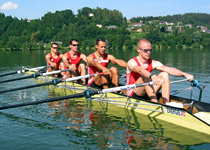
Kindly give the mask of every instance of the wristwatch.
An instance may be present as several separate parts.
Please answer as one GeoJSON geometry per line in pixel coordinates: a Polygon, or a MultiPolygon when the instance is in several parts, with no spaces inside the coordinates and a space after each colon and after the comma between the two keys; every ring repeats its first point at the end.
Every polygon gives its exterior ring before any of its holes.
{"type": "Polygon", "coordinates": [[[152,79],[152,76],[156,74],[151,73],[149,76],[150,79],[152,79]]]}

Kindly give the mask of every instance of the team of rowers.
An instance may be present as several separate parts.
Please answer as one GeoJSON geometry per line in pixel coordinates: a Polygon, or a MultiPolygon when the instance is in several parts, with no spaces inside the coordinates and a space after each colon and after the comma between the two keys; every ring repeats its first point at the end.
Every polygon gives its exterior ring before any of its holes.
{"type": "Polygon", "coordinates": [[[81,80],[81,84],[86,84],[92,87],[104,88],[108,88],[110,85],[115,87],[119,86],[119,78],[118,69],[115,67],[108,68],[109,62],[116,64],[122,67],[126,68],[126,85],[133,84],[142,83],[152,81],[155,83],[153,85],[140,87],[133,89],[127,89],[127,96],[142,96],[147,95],[152,102],[158,102],[156,94],[162,87],[162,95],[164,103],[169,102],[170,96],[170,80],[169,75],[178,76],[182,76],[191,81],[194,79],[193,75],[187,73],[172,67],[169,67],[156,60],[150,58],[152,50],[151,42],[146,39],[140,39],[137,43],[137,50],[138,54],[136,57],[132,58],[126,63],[124,60],[118,59],[114,56],[106,53],[106,39],[100,38],[96,40],[95,47],[96,51],[88,56],[78,51],[79,45],[79,41],[73,38],[70,42],[70,51],[64,54],[60,54],[58,50],[60,46],[56,43],[51,43],[51,52],[46,55],[46,61],[51,67],[48,68],[48,71],[61,70],[67,69],[71,70],[61,73],[63,78],[67,78],[77,76],[82,76],[86,74],[86,64],[80,63],[82,59],[87,65],[88,74],[94,74],[100,72],[104,73],[101,75],[89,78],[87,84],[85,78],[81,80]],[[161,71],[158,75],[151,73],[155,69],[161,71]],[[63,62],[60,61],[63,60],[63,62]]]}

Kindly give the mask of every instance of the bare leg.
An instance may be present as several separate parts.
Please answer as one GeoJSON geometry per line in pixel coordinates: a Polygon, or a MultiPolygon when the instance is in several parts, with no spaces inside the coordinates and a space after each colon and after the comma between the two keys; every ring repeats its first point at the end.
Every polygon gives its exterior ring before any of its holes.
{"type": "MultiPolygon", "coordinates": [[[[62,72],[61,74],[64,79],[71,77],[70,76],[69,72],[67,70],[66,72],[62,72]]],[[[61,62],[59,68],[61,70],[65,70],[66,68],[63,62],[61,62]]]]}
{"type": "MultiPolygon", "coordinates": [[[[162,92],[163,101],[164,105],[165,103],[170,101],[170,81],[169,74],[165,72],[161,72],[158,76],[159,78],[163,79],[163,83],[161,87],[162,87],[162,92]]],[[[156,94],[157,92],[159,90],[156,90],[156,94]]]]}
{"type": "MultiPolygon", "coordinates": [[[[139,87],[135,89],[134,88],[134,93],[139,96],[144,96],[146,93],[152,102],[156,102],[157,103],[158,101],[156,95],[156,91],[154,86],[142,86],[144,87],[139,87]]],[[[136,81],[136,85],[138,83],[143,83],[148,82],[151,80],[147,78],[140,78],[136,81]]],[[[156,89],[160,88],[160,86],[158,87],[156,87],[156,89]]]]}
{"type": "Polygon", "coordinates": [[[155,96],[156,94],[160,89],[161,87],[162,89],[162,93],[163,101],[164,105],[166,102],[169,102],[170,96],[170,83],[169,74],[165,72],[161,72],[158,76],[158,78],[163,80],[163,83],[159,85],[154,85],[152,86],[155,92],[155,96]]]}
{"type": "MultiPolygon", "coordinates": [[[[162,96],[164,101],[164,105],[167,102],[169,102],[170,96],[170,83],[169,74],[165,72],[162,72],[157,76],[161,79],[163,79],[163,83],[161,85],[157,85],[141,87],[134,89],[135,94],[140,95],[138,96],[143,96],[145,94],[145,90],[148,96],[151,100],[151,101],[156,102],[158,102],[157,97],[156,95],[158,91],[159,91],[161,87],[162,89],[162,96]]],[[[147,78],[139,78],[136,82],[137,83],[141,83],[148,82],[151,80],[147,78]]]]}
{"type": "MultiPolygon", "coordinates": [[[[81,76],[82,76],[86,75],[86,71],[85,64],[80,64],[78,69],[80,77],[81,76]]],[[[81,79],[83,84],[86,84],[86,79],[81,79]]]]}
{"type": "Polygon", "coordinates": [[[119,78],[118,69],[115,67],[111,67],[110,70],[111,73],[110,78],[112,83],[115,87],[119,86],[119,78]]]}
{"type": "Polygon", "coordinates": [[[108,88],[108,84],[110,80],[108,75],[101,75],[103,76],[98,76],[94,77],[94,81],[96,85],[97,84],[99,86],[103,86],[104,89],[108,88]]]}

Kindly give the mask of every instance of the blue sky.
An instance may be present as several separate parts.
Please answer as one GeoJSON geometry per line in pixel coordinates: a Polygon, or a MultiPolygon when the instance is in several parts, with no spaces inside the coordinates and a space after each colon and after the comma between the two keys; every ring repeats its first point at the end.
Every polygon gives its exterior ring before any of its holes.
{"type": "Polygon", "coordinates": [[[210,0],[32,0],[0,0],[0,12],[5,14],[7,16],[11,15],[12,17],[16,17],[20,19],[23,18],[32,19],[36,19],[40,18],[48,12],[53,12],[62,10],[71,9],[76,15],[78,10],[84,7],[97,8],[95,7],[106,8],[111,10],[115,9],[118,10],[128,19],[139,16],[161,16],[177,14],[181,14],[193,12],[194,13],[206,13],[210,14],[210,0]]]}

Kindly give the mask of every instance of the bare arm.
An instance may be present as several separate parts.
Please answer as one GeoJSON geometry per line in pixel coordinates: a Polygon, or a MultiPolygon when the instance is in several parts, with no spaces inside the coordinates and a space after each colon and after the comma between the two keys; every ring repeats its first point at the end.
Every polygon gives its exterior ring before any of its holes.
{"type": "Polygon", "coordinates": [[[68,69],[70,66],[70,65],[68,61],[68,57],[67,54],[64,54],[62,58],[64,64],[68,69]]]}
{"type": "Polygon", "coordinates": [[[54,63],[51,61],[51,57],[50,54],[48,54],[45,56],[46,62],[50,65],[52,66],[50,67],[56,67],[56,63],[54,63]]]}
{"type": "Polygon", "coordinates": [[[127,73],[134,72],[138,73],[147,78],[149,78],[149,77],[151,73],[142,67],[137,65],[136,61],[132,59],[128,61],[127,66],[127,73]]]}
{"type": "Polygon", "coordinates": [[[76,65],[74,64],[69,64],[68,59],[67,53],[66,55],[65,53],[62,58],[63,60],[64,65],[72,71],[75,71],[76,69],[76,65]]]}
{"type": "Polygon", "coordinates": [[[82,60],[86,62],[87,63],[86,55],[82,54],[80,55],[82,56],[80,56],[82,60]]]}
{"type": "Polygon", "coordinates": [[[96,61],[94,59],[92,55],[90,55],[86,58],[88,66],[94,66],[99,70],[105,73],[109,74],[110,72],[108,69],[96,61]]]}
{"type": "Polygon", "coordinates": [[[154,68],[160,71],[163,71],[169,73],[170,75],[177,76],[182,76],[190,80],[191,82],[194,78],[193,75],[189,74],[178,69],[173,67],[169,67],[164,65],[158,61],[154,61],[153,64],[154,64],[154,68]]]}
{"type": "Polygon", "coordinates": [[[108,55],[108,59],[114,64],[116,64],[122,67],[126,68],[127,67],[127,63],[123,60],[120,59],[116,59],[113,55],[108,55]]]}

